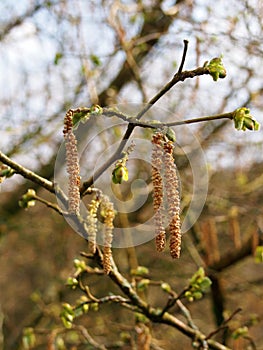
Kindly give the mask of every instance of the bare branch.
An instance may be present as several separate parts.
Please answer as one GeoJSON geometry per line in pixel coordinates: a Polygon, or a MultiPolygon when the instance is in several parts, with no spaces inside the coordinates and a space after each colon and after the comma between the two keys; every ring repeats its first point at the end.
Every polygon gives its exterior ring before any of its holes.
{"type": "Polygon", "coordinates": [[[74,329],[79,330],[82,335],[94,349],[103,350],[107,350],[107,348],[105,346],[98,343],[93,339],[85,327],[81,325],[74,325],[74,329]]]}
{"type": "Polygon", "coordinates": [[[241,311],[243,310],[240,308],[239,308],[237,309],[223,322],[221,326],[220,326],[215,330],[211,332],[211,333],[207,335],[206,339],[208,339],[212,337],[220,331],[226,328],[228,323],[232,320],[235,315],[241,311]]]}
{"type": "Polygon", "coordinates": [[[182,58],[180,66],[177,73],[181,73],[182,72],[186,57],[187,50],[188,48],[188,42],[189,44],[188,40],[184,40],[184,49],[182,58]]]}
{"type": "Polygon", "coordinates": [[[145,128],[157,129],[165,127],[176,126],[178,126],[186,124],[191,124],[195,123],[212,121],[213,120],[228,119],[232,120],[234,115],[235,111],[209,116],[204,116],[197,118],[192,118],[179,121],[164,123],[157,121],[141,121],[136,118],[130,117],[121,112],[115,110],[110,108],[104,108],[103,110],[103,114],[110,117],[115,116],[131,124],[135,127],[137,126],[145,128]]]}

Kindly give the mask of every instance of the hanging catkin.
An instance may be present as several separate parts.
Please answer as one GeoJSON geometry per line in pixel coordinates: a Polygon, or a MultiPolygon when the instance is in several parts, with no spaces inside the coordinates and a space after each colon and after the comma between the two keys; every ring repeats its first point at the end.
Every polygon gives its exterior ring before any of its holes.
{"type": "Polygon", "coordinates": [[[92,254],[95,254],[96,250],[96,246],[97,226],[98,219],[97,216],[98,208],[100,204],[100,200],[98,195],[96,198],[92,199],[89,205],[88,206],[87,225],[89,248],[92,254]]]}
{"type": "Polygon", "coordinates": [[[67,171],[69,175],[68,198],[68,210],[70,214],[79,215],[80,201],[80,195],[79,191],[80,183],[80,173],[78,156],[77,145],[77,141],[73,132],[73,124],[72,120],[73,116],[73,110],[68,110],[65,116],[64,121],[64,128],[63,132],[65,140],[66,153],[66,157],[67,171]]]}
{"type": "Polygon", "coordinates": [[[170,253],[173,258],[180,258],[181,242],[181,233],[180,210],[180,204],[179,185],[176,167],[173,157],[173,151],[174,147],[173,142],[169,141],[164,143],[164,169],[165,187],[168,206],[169,220],[170,242],[170,253]]]}
{"type": "Polygon", "coordinates": [[[163,193],[163,183],[161,173],[163,162],[162,160],[163,156],[163,150],[161,146],[161,143],[163,136],[161,133],[153,134],[152,141],[152,157],[151,161],[152,167],[153,196],[153,202],[154,210],[155,236],[156,248],[159,252],[164,250],[166,243],[166,237],[164,225],[164,216],[163,193]]]}
{"type": "Polygon", "coordinates": [[[101,202],[101,213],[104,218],[104,239],[103,246],[104,244],[103,255],[103,268],[105,273],[108,274],[110,273],[111,269],[112,250],[111,250],[113,235],[113,229],[114,227],[113,222],[115,215],[113,204],[109,199],[108,197],[104,195],[101,202]]]}

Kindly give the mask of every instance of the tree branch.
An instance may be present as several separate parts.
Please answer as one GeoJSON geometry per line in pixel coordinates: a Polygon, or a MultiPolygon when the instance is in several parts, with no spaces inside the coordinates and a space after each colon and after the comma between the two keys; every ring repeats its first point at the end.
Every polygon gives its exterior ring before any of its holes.
{"type": "Polygon", "coordinates": [[[131,124],[135,127],[137,126],[145,128],[157,129],[165,127],[176,126],[178,126],[186,124],[191,124],[195,123],[212,121],[213,120],[228,119],[232,120],[234,115],[235,111],[209,116],[203,116],[203,117],[187,119],[179,121],[164,123],[157,121],[141,121],[136,118],[130,117],[121,112],[115,110],[110,108],[104,108],[103,111],[103,115],[110,117],[114,116],[119,118],[131,124]]]}
{"type": "MultiPolygon", "coordinates": [[[[193,78],[197,76],[205,75],[210,74],[208,67],[200,67],[193,70],[189,71],[180,72],[176,73],[172,79],[156,94],[149,102],[137,115],[135,119],[140,120],[147,111],[165,94],[176,84],[185,80],[189,78],[193,78]]],[[[118,159],[119,159],[124,148],[136,125],[131,122],[129,122],[128,126],[124,135],[121,142],[120,142],[119,146],[113,155],[97,170],[93,176],[83,183],[82,188],[81,186],[80,192],[83,197],[87,188],[91,186],[96,179],[118,159]]]]}
{"type": "Polygon", "coordinates": [[[184,49],[182,58],[181,63],[180,65],[177,73],[181,73],[182,72],[186,57],[186,55],[188,47],[188,42],[189,44],[188,40],[184,40],[184,49]]]}
{"type": "Polygon", "coordinates": [[[3,153],[0,150],[0,161],[12,168],[18,174],[19,174],[25,178],[28,179],[37,184],[48,190],[49,192],[54,193],[55,193],[54,184],[50,181],[38,175],[32,171],[24,167],[16,162],[12,160],[3,153]]]}
{"type": "MultiPolygon", "coordinates": [[[[182,333],[196,342],[202,344],[206,341],[211,349],[222,350],[230,350],[229,348],[211,339],[206,339],[207,337],[201,332],[197,329],[194,329],[172,315],[166,311],[163,315],[161,310],[157,308],[151,307],[148,303],[141,299],[135,290],[131,285],[126,278],[122,276],[113,260],[112,262],[112,269],[109,275],[111,279],[122,291],[129,299],[132,305],[138,307],[139,311],[144,315],[150,320],[155,323],[167,324],[177,329],[182,333]]],[[[100,250],[101,249],[97,249],[94,258],[100,267],[103,263],[103,256],[100,250]]]]}

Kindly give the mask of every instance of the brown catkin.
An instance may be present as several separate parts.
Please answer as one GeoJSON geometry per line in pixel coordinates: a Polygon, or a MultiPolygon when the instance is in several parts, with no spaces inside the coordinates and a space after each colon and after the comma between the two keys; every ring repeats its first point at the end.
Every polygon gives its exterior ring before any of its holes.
{"type": "Polygon", "coordinates": [[[155,235],[156,249],[160,252],[164,250],[166,243],[166,237],[164,225],[164,215],[163,192],[163,183],[161,173],[163,162],[162,160],[163,156],[163,150],[161,146],[161,141],[163,137],[162,133],[158,133],[153,135],[152,140],[152,160],[151,158],[152,166],[152,171],[153,193],[153,204],[155,213],[154,217],[155,229],[155,235]]]}
{"type": "Polygon", "coordinates": [[[104,217],[104,236],[103,263],[103,268],[105,273],[108,274],[110,273],[111,269],[112,250],[111,250],[113,235],[113,229],[114,227],[113,222],[115,215],[113,204],[109,199],[107,196],[103,196],[101,204],[101,211],[104,217]]]}
{"type": "Polygon", "coordinates": [[[173,151],[174,147],[173,142],[169,141],[164,143],[164,161],[165,183],[165,187],[168,205],[169,220],[170,240],[170,253],[173,258],[180,258],[181,242],[181,233],[180,210],[180,203],[179,186],[176,167],[173,157],[173,151]]]}
{"type": "Polygon", "coordinates": [[[65,140],[66,153],[66,157],[67,171],[69,175],[68,198],[68,210],[70,214],[79,215],[80,203],[80,194],[79,190],[80,184],[80,173],[78,156],[77,145],[77,141],[73,132],[73,124],[72,120],[73,116],[73,110],[69,110],[66,114],[64,120],[64,127],[63,132],[65,140]]]}

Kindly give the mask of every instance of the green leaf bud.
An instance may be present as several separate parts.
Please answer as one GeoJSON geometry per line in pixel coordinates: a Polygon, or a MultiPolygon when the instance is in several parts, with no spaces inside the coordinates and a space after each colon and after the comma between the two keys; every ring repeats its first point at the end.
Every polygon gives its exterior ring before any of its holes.
{"type": "Polygon", "coordinates": [[[63,303],[62,305],[63,309],[60,315],[61,320],[65,328],[70,328],[72,327],[72,323],[74,319],[75,315],[74,311],[71,305],[67,303],[63,303]]]}
{"type": "Polygon", "coordinates": [[[79,283],[77,279],[73,277],[69,277],[67,280],[66,285],[71,287],[72,289],[76,289],[76,287],[77,287],[79,283]]]}
{"type": "Polygon", "coordinates": [[[255,252],[254,256],[255,258],[255,262],[258,263],[263,263],[263,246],[257,246],[255,252]]]}
{"type": "Polygon", "coordinates": [[[90,304],[90,309],[97,312],[99,309],[99,303],[95,302],[90,304]]]}
{"type": "Polygon", "coordinates": [[[197,300],[201,299],[203,295],[202,292],[198,291],[194,292],[193,293],[193,297],[196,301],[197,300]]]}
{"type": "Polygon", "coordinates": [[[15,171],[9,167],[7,167],[1,168],[0,166],[0,177],[4,177],[8,178],[15,174],[15,171]]]}
{"type": "Polygon", "coordinates": [[[138,292],[139,291],[144,291],[148,286],[150,282],[150,280],[148,279],[143,279],[139,281],[137,285],[138,292]]]}
{"type": "Polygon", "coordinates": [[[161,289],[166,292],[169,293],[171,292],[171,287],[167,282],[166,284],[165,282],[161,284],[161,289]]]}
{"type": "Polygon", "coordinates": [[[122,165],[119,165],[113,170],[112,175],[112,182],[115,184],[121,184],[123,180],[124,181],[128,181],[129,176],[128,174],[128,170],[126,166],[122,165]]]}
{"type": "Polygon", "coordinates": [[[211,280],[207,277],[204,277],[200,283],[200,287],[202,291],[204,291],[208,289],[211,285],[212,284],[211,280]]]}
{"type": "Polygon", "coordinates": [[[94,115],[101,115],[103,112],[103,108],[101,106],[97,105],[93,105],[91,108],[91,114],[94,115]]]}
{"type": "Polygon", "coordinates": [[[36,192],[32,189],[28,189],[27,193],[22,196],[21,200],[18,201],[20,207],[27,209],[30,207],[33,207],[35,204],[35,200],[34,200],[36,196],[36,192]]]}
{"type": "Polygon", "coordinates": [[[66,312],[71,314],[74,315],[74,312],[71,305],[68,303],[64,303],[62,304],[63,310],[63,311],[67,311],[66,312]]]}
{"type": "Polygon", "coordinates": [[[240,327],[233,332],[232,335],[231,335],[233,339],[237,339],[241,337],[247,336],[248,332],[248,327],[246,326],[242,327],[240,327]]]}
{"type": "Polygon", "coordinates": [[[190,291],[186,291],[184,294],[184,295],[187,299],[188,301],[192,302],[194,299],[192,293],[190,291]]]}
{"type": "Polygon", "coordinates": [[[233,117],[235,128],[238,130],[242,130],[244,131],[248,129],[248,130],[252,130],[256,131],[260,129],[260,125],[253,117],[250,113],[250,111],[249,109],[245,107],[240,107],[242,108],[237,109],[234,114],[233,117]]]}
{"type": "Polygon", "coordinates": [[[23,330],[23,336],[22,340],[23,348],[27,350],[28,350],[35,346],[36,340],[36,339],[33,328],[29,327],[28,327],[23,330]]]}
{"type": "Polygon", "coordinates": [[[82,305],[83,313],[87,313],[89,309],[89,304],[86,303],[82,305]]]}
{"type": "Polygon", "coordinates": [[[225,78],[226,76],[226,70],[224,66],[223,65],[221,57],[216,57],[218,58],[213,58],[206,66],[208,67],[210,75],[211,75],[214,81],[217,81],[219,77],[220,78],[225,78]]]}
{"type": "Polygon", "coordinates": [[[135,269],[132,269],[131,271],[131,275],[136,276],[140,276],[140,277],[149,275],[149,269],[147,267],[143,266],[139,266],[135,269]]]}
{"type": "Polygon", "coordinates": [[[85,271],[87,267],[86,264],[84,260],[74,259],[74,267],[80,272],[78,273],[85,271]]]}
{"type": "Polygon", "coordinates": [[[174,130],[172,128],[168,127],[166,131],[166,132],[165,136],[167,137],[169,141],[175,142],[176,140],[176,138],[174,130]]]}
{"type": "Polygon", "coordinates": [[[69,329],[72,328],[72,322],[71,322],[68,320],[63,316],[61,316],[61,320],[65,328],[69,329]]]}

